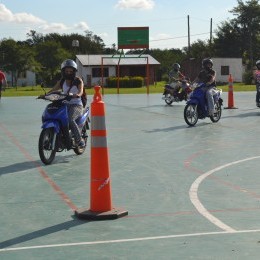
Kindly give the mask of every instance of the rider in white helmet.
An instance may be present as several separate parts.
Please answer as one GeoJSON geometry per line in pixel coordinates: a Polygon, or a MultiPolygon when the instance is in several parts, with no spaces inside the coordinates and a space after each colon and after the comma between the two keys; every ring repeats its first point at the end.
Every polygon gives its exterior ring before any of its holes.
{"type": "Polygon", "coordinates": [[[85,146],[85,142],[81,137],[80,131],[76,122],[76,119],[82,114],[83,108],[81,97],[83,93],[84,84],[81,78],[76,76],[77,66],[76,62],[70,59],[66,59],[68,60],[63,61],[61,65],[61,69],[62,79],[57,82],[50,92],[62,89],[63,92],[68,94],[71,93],[73,98],[69,101],[68,106],[69,122],[71,130],[75,137],[75,144],[81,147],[85,146]]]}
{"type": "Polygon", "coordinates": [[[185,79],[185,77],[180,71],[181,66],[177,63],[174,63],[172,67],[174,68],[170,71],[169,76],[169,82],[172,87],[173,85],[173,90],[171,91],[175,92],[174,91],[178,92],[181,86],[181,81],[185,79]]]}

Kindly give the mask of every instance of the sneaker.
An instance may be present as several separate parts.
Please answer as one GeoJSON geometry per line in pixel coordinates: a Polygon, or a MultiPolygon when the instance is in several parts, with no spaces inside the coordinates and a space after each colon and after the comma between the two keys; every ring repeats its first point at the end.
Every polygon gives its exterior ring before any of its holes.
{"type": "Polygon", "coordinates": [[[210,112],[209,110],[209,116],[214,116],[215,112],[216,114],[215,110],[211,110],[210,112]]]}

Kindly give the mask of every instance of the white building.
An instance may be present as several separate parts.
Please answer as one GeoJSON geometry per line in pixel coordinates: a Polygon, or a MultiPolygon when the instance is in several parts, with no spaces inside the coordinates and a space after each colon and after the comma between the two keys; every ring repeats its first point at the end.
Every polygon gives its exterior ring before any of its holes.
{"type": "Polygon", "coordinates": [[[216,72],[216,78],[218,82],[228,82],[229,73],[230,74],[231,74],[233,78],[234,82],[242,82],[243,79],[242,79],[244,71],[244,68],[242,64],[242,58],[212,58],[214,66],[213,67],[213,68],[216,72]]]}
{"type": "Polygon", "coordinates": [[[144,54],[140,56],[137,54],[124,55],[121,57],[117,55],[113,57],[110,53],[110,55],[76,55],[76,61],[78,68],[78,75],[83,78],[83,80],[87,86],[92,86],[96,84],[100,84],[102,80],[102,72],[103,74],[103,85],[105,86],[107,77],[115,77],[119,75],[119,77],[130,76],[140,76],[145,78],[147,75],[147,67],[149,64],[149,80],[150,84],[154,84],[156,77],[156,68],[159,67],[160,63],[150,55],[144,54]],[[101,69],[103,64],[103,72],[101,69]]]}
{"type": "MultiPolygon", "coordinates": [[[[27,72],[21,73],[19,74],[17,80],[17,86],[35,86],[36,84],[36,74],[34,72],[30,71],[25,71],[27,72]]],[[[15,80],[11,73],[6,73],[5,71],[5,73],[9,86],[14,86],[15,82],[15,80]]]]}

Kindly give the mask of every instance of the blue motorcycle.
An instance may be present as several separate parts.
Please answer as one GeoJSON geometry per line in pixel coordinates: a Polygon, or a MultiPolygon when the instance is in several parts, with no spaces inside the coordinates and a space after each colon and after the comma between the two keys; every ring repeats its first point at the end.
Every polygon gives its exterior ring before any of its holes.
{"type": "MultiPolygon", "coordinates": [[[[67,102],[71,99],[71,95],[64,94],[60,92],[54,92],[39,96],[38,99],[46,100],[51,102],[45,109],[42,116],[42,130],[39,138],[38,147],[39,155],[42,162],[47,165],[51,164],[55,158],[56,152],[61,152],[66,149],[67,150],[73,149],[76,154],[79,155],[83,154],[86,148],[86,145],[82,147],[75,145],[74,137],[69,127],[69,123],[67,107],[67,102]]],[[[89,130],[89,107],[85,107],[82,114],[76,121],[80,129],[82,137],[87,145],[87,130],[89,130]]]]}
{"type": "Polygon", "coordinates": [[[222,108],[221,107],[223,103],[223,101],[221,97],[222,90],[220,89],[214,88],[214,96],[213,94],[214,102],[214,108],[215,112],[214,115],[209,116],[209,113],[207,105],[206,94],[206,90],[205,92],[206,85],[203,83],[199,83],[194,89],[190,96],[189,100],[188,100],[184,109],[184,118],[186,123],[190,126],[195,126],[199,118],[200,119],[204,119],[208,117],[209,117],[212,122],[217,122],[220,120],[222,112],[222,108]]]}

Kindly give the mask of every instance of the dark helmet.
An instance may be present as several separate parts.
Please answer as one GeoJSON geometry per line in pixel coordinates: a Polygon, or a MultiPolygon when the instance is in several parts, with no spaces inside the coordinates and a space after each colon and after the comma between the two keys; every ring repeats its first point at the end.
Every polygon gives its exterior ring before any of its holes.
{"type": "Polygon", "coordinates": [[[211,65],[211,69],[213,67],[213,63],[212,59],[208,58],[204,58],[206,59],[203,59],[202,63],[202,67],[205,69],[209,68],[208,65],[209,63],[211,65]]]}
{"type": "Polygon", "coordinates": [[[257,60],[256,62],[256,66],[259,70],[260,68],[260,60],[257,60]]]}
{"type": "Polygon", "coordinates": [[[179,71],[181,67],[178,63],[174,63],[173,65],[173,69],[177,71],[179,71]]]}
{"type": "Polygon", "coordinates": [[[73,80],[75,78],[77,70],[77,66],[76,62],[70,59],[66,59],[68,60],[63,61],[61,65],[61,69],[62,77],[69,80],[73,80]],[[73,70],[73,74],[66,74],[65,72],[65,68],[72,68],[73,70]]]}

